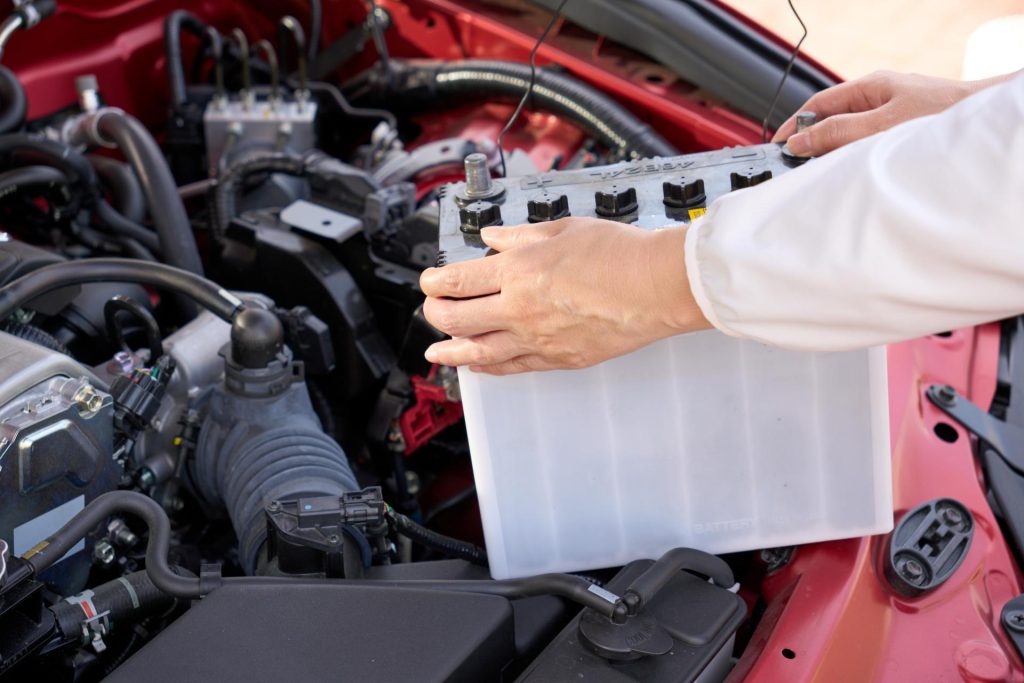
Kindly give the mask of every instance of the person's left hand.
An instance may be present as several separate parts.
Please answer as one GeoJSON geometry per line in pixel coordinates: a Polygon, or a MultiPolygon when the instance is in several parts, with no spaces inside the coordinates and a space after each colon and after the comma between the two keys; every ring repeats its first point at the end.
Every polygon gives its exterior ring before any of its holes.
{"type": "Polygon", "coordinates": [[[668,336],[709,327],[692,296],[685,271],[683,248],[685,228],[652,231],[601,219],[571,217],[544,224],[486,228],[480,233],[484,242],[498,253],[485,258],[425,270],[419,282],[427,298],[423,310],[428,321],[441,331],[457,338],[432,345],[425,354],[428,361],[451,366],[470,365],[473,370],[498,375],[530,371],[587,367],[631,351],[668,336]]]}

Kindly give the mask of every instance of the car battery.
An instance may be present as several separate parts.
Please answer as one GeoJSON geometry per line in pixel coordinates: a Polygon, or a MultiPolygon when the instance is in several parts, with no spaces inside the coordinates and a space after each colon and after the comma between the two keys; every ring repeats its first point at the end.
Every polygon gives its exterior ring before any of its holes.
{"type": "MultiPolygon", "coordinates": [[[[460,368],[458,375],[492,576],[500,578],[618,566],[682,545],[721,554],[887,532],[893,524],[885,348],[833,353],[795,352],[706,331],[670,338],[590,368],[495,377],[460,368]]],[[[653,231],[697,220],[716,197],[768,182],[805,161],[788,157],[782,147],[770,144],[495,180],[488,178],[485,162],[467,157],[467,182],[447,185],[440,197],[440,262],[454,263],[483,257],[489,252],[478,231],[489,225],[511,226],[569,216],[607,217],[653,231]]]]}

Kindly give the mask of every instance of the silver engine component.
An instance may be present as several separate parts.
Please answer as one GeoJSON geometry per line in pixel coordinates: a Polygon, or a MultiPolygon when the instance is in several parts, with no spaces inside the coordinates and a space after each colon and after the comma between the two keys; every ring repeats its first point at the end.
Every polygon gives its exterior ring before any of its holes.
{"type": "MultiPolygon", "coordinates": [[[[9,542],[14,555],[22,555],[64,524],[96,496],[117,487],[123,468],[113,457],[113,400],[93,374],[68,356],[6,333],[0,333],[0,536],[9,542]]],[[[93,537],[75,547],[44,576],[59,590],[74,591],[83,586],[88,574],[93,537]]]]}

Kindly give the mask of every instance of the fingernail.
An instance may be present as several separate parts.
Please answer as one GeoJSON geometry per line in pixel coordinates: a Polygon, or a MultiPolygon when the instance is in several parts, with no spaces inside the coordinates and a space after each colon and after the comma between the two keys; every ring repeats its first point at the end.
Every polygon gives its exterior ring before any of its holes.
{"type": "Polygon", "coordinates": [[[808,133],[798,133],[790,137],[787,141],[786,145],[790,153],[796,156],[804,156],[810,154],[810,137],[808,133]]]}
{"type": "Polygon", "coordinates": [[[431,346],[425,351],[424,355],[427,361],[433,363],[438,363],[438,356],[437,352],[433,346],[431,346]]]}

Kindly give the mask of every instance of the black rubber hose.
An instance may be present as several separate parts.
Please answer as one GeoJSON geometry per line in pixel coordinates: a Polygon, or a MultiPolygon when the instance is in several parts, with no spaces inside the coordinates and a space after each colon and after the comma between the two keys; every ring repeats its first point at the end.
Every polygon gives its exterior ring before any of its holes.
{"type": "Polygon", "coordinates": [[[95,172],[84,156],[66,145],[47,139],[35,137],[22,133],[0,134],[0,155],[18,152],[26,152],[33,156],[42,158],[47,165],[57,167],[73,183],[80,184],[89,195],[94,195],[98,187],[98,180],[95,172]]]}
{"type": "Polygon", "coordinates": [[[135,171],[147,200],[148,208],[158,235],[160,247],[164,261],[169,264],[200,275],[204,272],[198,249],[188,216],[167,162],[159,147],[149,132],[137,119],[121,112],[109,110],[99,115],[95,125],[100,134],[115,142],[135,171]]]}
{"type": "Polygon", "coordinates": [[[201,40],[206,36],[207,25],[190,12],[183,10],[176,10],[167,17],[164,24],[164,44],[170,90],[170,101],[172,108],[177,108],[184,104],[187,98],[187,92],[181,48],[181,29],[184,28],[201,40]]]}
{"type": "MultiPolygon", "coordinates": [[[[136,622],[148,616],[164,611],[173,605],[175,598],[157,588],[146,571],[136,571],[91,589],[92,616],[88,615],[80,602],[63,600],[50,607],[65,642],[81,638],[81,628],[83,623],[97,614],[107,613],[107,618],[114,627],[122,626],[125,621],[136,622]]],[[[187,572],[171,565],[170,570],[180,576],[187,576],[187,572]]],[[[73,600],[82,596],[73,596],[73,600]]]]}
{"type": "Polygon", "coordinates": [[[105,302],[103,311],[107,333],[111,340],[119,347],[130,352],[131,349],[125,340],[122,328],[118,320],[118,315],[122,313],[127,314],[142,324],[146,334],[150,362],[155,362],[164,355],[161,332],[158,324],[152,313],[145,307],[134,299],[121,295],[117,295],[105,302]]]}
{"type": "Polygon", "coordinates": [[[121,215],[135,223],[142,223],[145,219],[146,204],[145,197],[137,176],[129,165],[111,158],[90,154],[87,158],[101,180],[110,190],[114,206],[121,215]]]}
{"type": "Polygon", "coordinates": [[[565,598],[585,607],[589,607],[601,614],[613,619],[624,619],[628,611],[622,600],[583,578],[575,575],[553,573],[518,579],[494,580],[387,580],[365,579],[354,580],[342,579],[332,580],[302,579],[269,576],[247,577],[226,577],[221,580],[225,584],[267,585],[272,586],[286,584],[335,584],[368,587],[384,587],[398,589],[427,590],[484,594],[516,599],[547,595],[553,595],[565,598]]]}
{"type": "Polygon", "coordinates": [[[0,173],[0,199],[19,192],[29,187],[52,187],[56,185],[66,185],[68,181],[67,177],[59,169],[45,165],[33,165],[16,168],[0,173]]]}
{"type": "Polygon", "coordinates": [[[24,89],[15,74],[8,68],[0,65],[0,133],[7,133],[21,128],[25,121],[28,104],[24,89]]]}
{"type": "Polygon", "coordinates": [[[282,173],[295,176],[302,176],[306,170],[306,160],[302,157],[279,153],[249,158],[245,158],[227,167],[219,178],[212,195],[212,217],[211,228],[215,240],[220,240],[225,233],[228,225],[235,216],[237,211],[236,206],[238,194],[246,178],[254,173],[282,173]]]}
{"type": "Polygon", "coordinates": [[[161,244],[158,235],[145,227],[131,220],[109,205],[106,201],[101,199],[96,204],[96,215],[100,222],[112,231],[137,242],[151,252],[159,252],[161,244]]]}
{"type": "Polygon", "coordinates": [[[689,548],[676,548],[667,552],[631,584],[626,592],[626,600],[635,610],[648,603],[661,588],[675,575],[682,570],[690,570],[711,578],[717,586],[727,589],[732,588],[735,583],[734,574],[728,564],[720,558],[705,552],[689,548]]]}
{"type": "Polygon", "coordinates": [[[157,502],[142,494],[130,491],[113,491],[98,496],[61,528],[23,556],[36,576],[63,557],[65,553],[95,528],[113,514],[131,514],[145,522],[149,532],[146,554],[146,570],[155,588],[173,597],[192,598],[202,595],[207,589],[200,578],[183,577],[172,571],[167,559],[170,537],[170,524],[167,514],[157,502]]]}
{"type": "Polygon", "coordinates": [[[389,516],[398,533],[429,548],[436,550],[450,556],[463,559],[477,565],[486,567],[488,563],[486,551],[477,545],[437,533],[417,523],[408,517],[391,509],[389,516]]]}
{"type": "Polygon", "coordinates": [[[53,336],[47,332],[36,326],[11,320],[7,320],[0,324],[0,330],[7,333],[65,355],[70,356],[72,355],[68,347],[53,336]]]}
{"type": "MultiPolygon", "coordinates": [[[[485,102],[497,100],[515,102],[521,99],[530,82],[530,65],[517,62],[483,60],[410,62],[392,61],[391,72],[396,84],[385,92],[389,108],[443,104],[453,102],[485,102]]],[[[679,152],[649,126],[606,95],[568,75],[550,70],[538,69],[530,101],[533,108],[554,113],[571,120],[613,152],[622,157],[674,156],[679,152]]]]}
{"type": "Polygon", "coordinates": [[[32,271],[0,288],[0,320],[7,317],[17,309],[41,295],[67,286],[97,282],[129,282],[161,288],[183,295],[195,301],[226,321],[231,322],[235,314],[243,308],[243,302],[213,282],[195,274],[163,264],[141,262],[129,259],[107,258],[96,258],[54,263],[32,271]]]}

